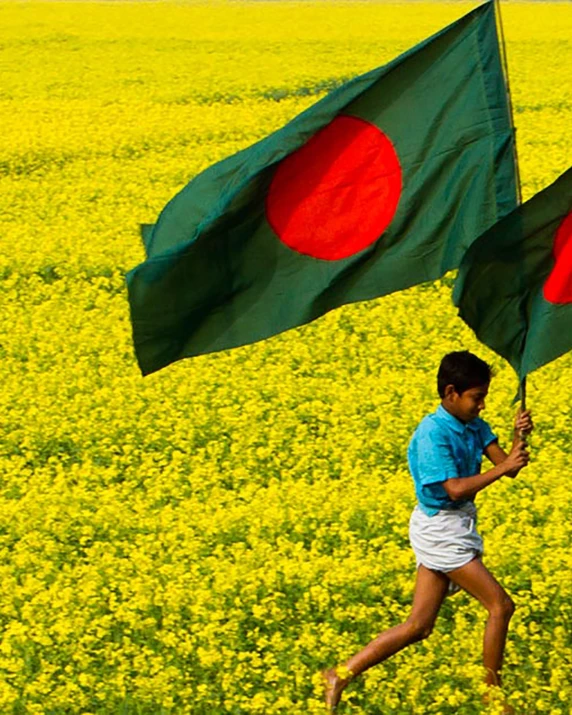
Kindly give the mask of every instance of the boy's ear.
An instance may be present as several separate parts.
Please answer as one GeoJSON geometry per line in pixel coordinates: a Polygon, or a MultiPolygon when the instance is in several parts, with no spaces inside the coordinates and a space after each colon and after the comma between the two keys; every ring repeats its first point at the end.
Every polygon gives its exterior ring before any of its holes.
{"type": "Polygon", "coordinates": [[[454,392],[455,393],[456,392],[455,387],[454,385],[450,384],[446,385],[444,393],[445,398],[451,398],[454,392]]]}

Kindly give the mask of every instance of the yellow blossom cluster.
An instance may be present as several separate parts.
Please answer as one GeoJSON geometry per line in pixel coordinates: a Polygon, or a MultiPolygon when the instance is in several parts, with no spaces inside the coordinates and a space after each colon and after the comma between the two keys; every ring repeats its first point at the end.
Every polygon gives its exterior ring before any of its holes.
{"type": "MultiPolygon", "coordinates": [[[[408,616],[416,569],[406,533],[415,497],[404,454],[417,422],[436,406],[435,372],[442,354],[468,347],[492,363],[496,371],[485,415],[505,445],[510,435],[516,379],[503,361],[478,343],[451,306],[451,277],[377,300],[343,307],[306,326],[257,344],[178,363],[142,379],[133,356],[124,274],[144,258],[137,225],[153,221],[167,200],[201,169],[268,134],[348,77],[386,62],[473,7],[472,3],[266,2],[206,2],[82,3],[0,2],[0,231],[0,354],[2,370],[0,453],[0,713],[19,715],[305,715],[323,712],[319,669],[343,661],[380,631],[408,616]]],[[[531,441],[532,463],[516,480],[501,480],[478,497],[486,562],[517,602],[506,651],[505,694],[519,715],[566,715],[571,703],[572,620],[570,459],[572,359],[568,354],[529,377],[529,402],[537,427],[531,441]]],[[[569,168],[572,139],[572,7],[567,3],[509,3],[502,11],[525,199],[569,168]]],[[[482,706],[480,651],[485,611],[463,593],[446,601],[432,637],[365,673],[344,694],[343,712],[453,715],[500,714],[501,700],[482,706]]]]}

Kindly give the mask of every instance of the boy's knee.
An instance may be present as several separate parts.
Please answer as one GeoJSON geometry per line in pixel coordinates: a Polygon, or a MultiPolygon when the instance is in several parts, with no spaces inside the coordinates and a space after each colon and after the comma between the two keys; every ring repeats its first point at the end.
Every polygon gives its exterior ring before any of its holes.
{"type": "Polygon", "coordinates": [[[411,642],[418,642],[428,637],[432,632],[434,624],[413,618],[409,618],[406,622],[407,627],[408,626],[411,642]]]}
{"type": "Polygon", "coordinates": [[[507,594],[505,602],[505,612],[508,618],[510,619],[514,613],[515,611],[515,604],[513,600],[507,594]]]}
{"type": "Polygon", "coordinates": [[[496,617],[502,618],[509,621],[515,610],[515,604],[508,594],[505,594],[489,608],[490,615],[496,617]]]}

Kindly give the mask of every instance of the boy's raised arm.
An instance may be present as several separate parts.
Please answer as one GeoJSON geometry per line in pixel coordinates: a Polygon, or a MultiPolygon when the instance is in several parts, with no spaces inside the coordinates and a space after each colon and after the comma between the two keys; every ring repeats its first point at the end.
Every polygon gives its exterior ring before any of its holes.
{"type": "MultiPolygon", "coordinates": [[[[520,442],[527,443],[522,439],[532,432],[533,426],[530,410],[522,411],[519,410],[515,418],[514,425],[513,448],[520,442]]],[[[504,461],[508,456],[504,449],[499,445],[498,441],[494,441],[485,448],[484,452],[487,457],[494,465],[498,465],[504,461]]],[[[516,476],[516,474],[507,476],[516,476]]]]}
{"type": "Polygon", "coordinates": [[[487,457],[494,465],[498,465],[502,463],[508,456],[504,449],[499,445],[498,441],[494,441],[485,448],[484,452],[487,457]]]}

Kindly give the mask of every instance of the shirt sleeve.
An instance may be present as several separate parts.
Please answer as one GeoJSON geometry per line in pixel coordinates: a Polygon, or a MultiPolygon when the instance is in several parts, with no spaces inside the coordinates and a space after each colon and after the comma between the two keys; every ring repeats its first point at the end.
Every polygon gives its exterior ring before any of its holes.
{"type": "Polygon", "coordinates": [[[446,434],[437,426],[432,426],[419,435],[416,446],[418,474],[421,485],[433,484],[460,476],[453,452],[452,445],[446,434]]]}

